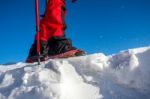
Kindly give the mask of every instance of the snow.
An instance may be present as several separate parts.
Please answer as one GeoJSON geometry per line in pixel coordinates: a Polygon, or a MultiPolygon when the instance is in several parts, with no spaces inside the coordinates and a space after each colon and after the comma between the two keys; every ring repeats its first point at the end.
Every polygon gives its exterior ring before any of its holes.
{"type": "Polygon", "coordinates": [[[65,59],[59,59],[49,60],[42,63],[39,67],[36,63],[28,64],[24,63],[20,63],[9,65],[0,65],[0,99],[150,99],[150,57],[150,47],[145,47],[141,48],[130,49],[125,51],[121,51],[120,53],[107,56],[102,53],[100,53],[84,56],[65,59]]]}

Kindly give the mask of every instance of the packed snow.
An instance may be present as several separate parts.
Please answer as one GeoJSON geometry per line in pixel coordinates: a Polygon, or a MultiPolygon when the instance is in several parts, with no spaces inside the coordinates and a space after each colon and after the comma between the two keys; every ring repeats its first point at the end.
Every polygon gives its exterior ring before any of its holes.
{"type": "Polygon", "coordinates": [[[150,99],[150,47],[144,47],[142,48],[130,49],[126,51],[121,51],[120,53],[107,56],[101,53],[94,54],[85,56],[71,58],[65,59],[59,59],[49,60],[42,63],[39,67],[36,62],[32,64],[20,63],[9,65],[0,65],[0,99],[150,99]]]}

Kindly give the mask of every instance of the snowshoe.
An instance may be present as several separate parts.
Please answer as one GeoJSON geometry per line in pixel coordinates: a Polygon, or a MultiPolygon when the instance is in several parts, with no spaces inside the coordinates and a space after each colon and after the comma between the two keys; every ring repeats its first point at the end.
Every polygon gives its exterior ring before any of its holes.
{"type": "MultiPolygon", "coordinates": [[[[49,39],[48,42],[44,42],[42,41],[40,42],[41,52],[40,61],[45,61],[49,59],[62,58],[66,58],[70,57],[81,56],[85,55],[85,52],[74,47],[72,47],[72,44],[70,39],[66,39],[65,37],[53,37],[49,39]]],[[[36,44],[36,40],[33,45],[31,47],[28,58],[26,59],[26,63],[30,63],[37,62],[39,57],[40,56],[37,56],[36,44]]]]}

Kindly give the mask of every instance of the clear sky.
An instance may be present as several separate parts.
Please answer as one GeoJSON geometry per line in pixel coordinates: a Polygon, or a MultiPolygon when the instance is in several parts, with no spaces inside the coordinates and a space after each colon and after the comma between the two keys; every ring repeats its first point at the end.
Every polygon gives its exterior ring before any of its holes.
{"type": "MultiPolygon", "coordinates": [[[[68,28],[66,32],[67,37],[71,38],[73,42],[74,46],[85,50],[88,54],[101,52],[107,55],[119,52],[121,50],[138,47],[146,46],[150,45],[150,0],[78,0],[74,5],[68,0],[67,3],[67,8],[68,12],[67,19],[68,28]]],[[[29,49],[33,41],[35,33],[34,0],[0,0],[0,64],[9,62],[13,62],[24,61],[28,54],[29,49]]],[[[42,15],[44,9],[45,0],[39,0],[40,4],[40,12],[42,15]]]]}

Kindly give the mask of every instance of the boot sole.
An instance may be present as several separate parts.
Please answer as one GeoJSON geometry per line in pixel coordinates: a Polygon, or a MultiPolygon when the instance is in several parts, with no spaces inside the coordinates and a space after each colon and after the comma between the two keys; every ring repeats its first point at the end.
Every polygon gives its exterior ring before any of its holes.
{"type": "Polygon", "coordinates": [[[72,57],[81,56],[85,55],[85,53],[79,50],[69,50],[71,51],[67,51],[67,52],[56,55],[52,56],[48,56],[48,59],[54,59],[61,58],[65,58],[72,57]]]}
{"type": "MultiPolygon", "coordinates": [[[[79,56],[83,56],[86,54],[82,51],[78,50],[69,50],[71,51],[67,51],[67,52],[56,55],[52,56],[44,57],[40,57],[40,61],[43,62],[41,61],[45,61],[49,59],[53,59],[66,58],[79,56]]],[[[34,56],[32,57],[27,59],[26,62],[27,63],[33,63],[38,61],[38,56],[34,56]]]]}

